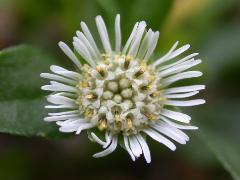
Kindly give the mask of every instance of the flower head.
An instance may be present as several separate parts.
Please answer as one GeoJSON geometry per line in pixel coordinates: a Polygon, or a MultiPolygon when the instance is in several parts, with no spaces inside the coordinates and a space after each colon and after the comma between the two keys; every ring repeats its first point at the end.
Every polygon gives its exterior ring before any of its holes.
{"type": "Polygon", "coordinates": [[[115,21],[115,48],[113,49],[110,42],[106,26],[101,16],[96,16],[96,24],[103,47],[103,51],[99,50],[86,24],[81,22],[82,32],[78,31],[73,39],[74,52],[64,42],[59,42],[60,47],[76,66],[77,71],[71,71],[61,67],[53,65],[49,68],[53,73],[42,73],[41,77],[47,78],[51,80],[49,85],[42,86],[42,89],[54,92],[46,98],[52,105],[47,105],[46,108],[62,109],[61,112],[51,113],[44,120],[50,122],[54,121],[61,127],[58,129],[62,132],[74,132],[79,135],[84,129],[88,131],[90,140],[95,141],[106,149],[101,152],[94,154],[94,157],[100,157],[108,155],[115,150],[119,143],[127,150],[133,161],[143,154],[148,164],[151,160],[150,153],[146,140],[146,135],[173,150],[177,147],[168,139],[171,139],[181,144],[185,144],[190,138],[181,130],[186,129],[193,130],[198,128],[189,124],[192,117],[172,109],[176,106],[192,106],[202,104],[206,101],[201,99],[187,100],[180,99],[191,97],[206,87],[203,85],[196,85],[176,87],[171,87],[175,82],[187,78],[199,77],[203,74],[198,71],[185,71],[188,69],[200,63],[201,59],[193,59],[198,53],[191,54],[172,63],[168,63],[180,54],[186,51],[190,46],[188,44],[176,49],[178,42],[162,57],[153,61],[150,58],[157,44],[159,33],[150,29],[146,30],[146,23],[143,21],[136,23],[125,45],[122,47],[120,23],[120,16],[117,15],[115,21]],[[76,54],[79,54],[84,61],[80,61],[76,54]]]}

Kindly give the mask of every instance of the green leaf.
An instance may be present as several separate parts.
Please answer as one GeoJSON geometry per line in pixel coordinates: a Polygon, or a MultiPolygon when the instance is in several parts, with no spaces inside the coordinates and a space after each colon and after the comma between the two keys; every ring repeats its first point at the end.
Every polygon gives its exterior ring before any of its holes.
{"type": "Polygon", "coordinates": [[[1,78],[0,87],[0,101],[12,100],[19,99],[30,99],[36,97],[43,96],[43,91],[39,90],[44,81],[39,75],[42,71],[48,71],[50,65],[57,62],[53,60],[53,58],[44,52],[32,47],[22,45],[22,46],[15,47],[7,49],[0,51],[0,80],[1,78]]]}
{"type": "Polygon", "coordinates": [[[211,104],[211,109],[209,105],[197,116],[203,121],[199,124],[200,129],[198,134],[202,140],[203,140],[213,153],[226,170],[231,174],[234,179],[239,180],[240,178],[240,148],[239,139],[240,135],[239,126],[240,125],[239,120],[240,113],[239,112],[240,104],[236,102],[225,101],[217,104],[211,104]]]}
{"type": "Polygon", "coordinates": [[[48,123],[43,121],[44,117],[47,113],[44,107],[45,103],[46,103],[43,97],[38,98],[29,100],[21,100],[1,101],[0,104],[0,112],[1,116],[0,121],[1,126],[0,127],[0,132],[7,133],[15,135],[30,136],[52,137],[60,136],[60,133],[58,133],[57,126],[53,123],[48,123]]]}
{"type": "Polygon", "coordinates": [[[43,118],[46,114],[44,107],[46,103],[44,96],[44,94],[40,89],[41,85],[43,85],[43,79],[38,75],[42,72],[48,71],[50,65],[57,63],[54,59],[45,52],[33,47],[23,45],[3,50],[0,53],[0,94],[0,115],[1,113],[0,122],[0,132],[14,134],[16,135],[33,136],[56,137],[60,135],[57,129],[57,126],[53,123],[48,123],[43,121],[43,118]]]}

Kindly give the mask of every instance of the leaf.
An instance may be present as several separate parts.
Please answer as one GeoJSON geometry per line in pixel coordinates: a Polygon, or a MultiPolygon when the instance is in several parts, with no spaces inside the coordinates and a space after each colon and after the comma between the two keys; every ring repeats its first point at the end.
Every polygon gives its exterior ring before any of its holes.
{"type": "Polygon", "coordinates": [[[0,52],[0,94],[0,132],[13,134],[16,135],[33,136],[56,137],[60,135],[55,124],[51,123],[43,122],[43,117],[47,114],[44,108],[45,102],[44,93],[40,89],[41,85],[43,85],[43,79],[38,75],[42,72],[48,71],[50,65],[57,63],[54,59],[45,52],[33,47],[23,45],[7,49],[0,52]]]}
{"type": "Polygon", "coordinates": [[[212,105],[211,104],[212,109],[208,104],[208,107],[204,108],[202,113],[198,114],[200,120],[205,120],[199,124],[200,129],[198,134],[202,140],[203,140],[213,153],[226,170],[231,174],[234,179],[239,180],[240,178],[240,151],[239,136],[240,138],[239,125],[240,125],[239,120],[240,113],[239,112],[240,104],[236,102],[230,102],[224,101],[224,102],[212,105]]]}
{"type": "Polygon", "coordinates": [[[47,114],[45,109],[44,106],[46,102],[45,103],[44,97],[40,97],[40,98],[29,100],[21,100],[1,101],[0,104],[0,112],[1,116],[0,121],[1,126],[0,127],[0,132],[13,134],[16,135],[28,136],[32,136],[51,137],[60,136],[60,133],[58,133],[57,126],[53,123],[48,123],[43,121],[44,116],[47,114]]]}
{"type": "Polygon", "coordinates": [[[23,99],[27,99],[42,96],[44,92],[40,90],[40,86],[42,85],[44,81],[39,75],[40,73],[49,69],[49,66],[55,62],[52,57],[51,57],[44,52],[32,47],[22,45],[22,46],[15,47],[7,49],[0,51],[0,80],[1,78],[0,87],[0,101],[5,100],[23,99]]]}

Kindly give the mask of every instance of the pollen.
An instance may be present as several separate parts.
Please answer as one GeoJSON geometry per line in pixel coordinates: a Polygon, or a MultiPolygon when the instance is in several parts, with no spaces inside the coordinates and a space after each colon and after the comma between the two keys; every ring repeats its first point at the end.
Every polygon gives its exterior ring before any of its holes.
{"type": "Polygon", "coordinates": [[[124,67],[126,69],[128,69],[130,63],[131,57],[130,56],[126,56],[125,58],[124,67]]]}
{"type": "Polygon", "coordinates": [[[126,120],[127,122],[127,129],[129,130],[133,128],[133,123],[131,118],[129,117],[128,116],[126,120]]]}
{"type": "Polygon", "coordinates": [[[99,74],[103,77],[105,76],[105,71],[103,67],[97,66],[96,69],[99,74]]]}
{"type": "Polygon", "coordinates": [[[101,119],[99,121],[98,129],[101,131],[105,130],[107,127],[107,122],[105,118],[101,119]]]}
{"type": "Polygon", "coordinates": [[[140,69],[136,72],[135,76],[137,77],[143,74],[146,70],[146,66],[142,65],[138,68],[140,69]]]}
{"type": "Polygon", "coordinates": [[[86,94],[86,99],[91,100],[98,98],[97,97],[97,95],[93,94],[88,94],[87,96],[86,94]]]}

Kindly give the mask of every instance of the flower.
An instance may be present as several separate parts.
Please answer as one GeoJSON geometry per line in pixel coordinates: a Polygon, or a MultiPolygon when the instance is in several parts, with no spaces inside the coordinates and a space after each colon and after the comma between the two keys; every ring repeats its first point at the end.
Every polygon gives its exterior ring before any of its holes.
{"type": "Polygon", "coordinates": [[[128,152],[134,162],[143,153],[147,163],[151,163],[151,158],[149,148],[146,141],[146,137],[148,136],[174,151],[176,147],[168,138],[185,145],[189,138],[182,130],[194,130],[198,128],[190,125],[191,117],[176,110],[175,106],[193,106],[205,103],[204,99],[184,100],[180,100],[197,94],[201,90],[206,87],[203,85],[196,85],[176,87],[172,86],[175,82],[184,79],[198,77],[203,74],[198,71],[185,71],[188,69],[200,63],[201,59],[193,59],[198,53],[191,54],[172,63],[167,63],[190,48],[189,44],[176,49],[178,42],[162,57],[154,61],[150,59],[157,44],[160,32],[146,29],[146,23],[143,21],[136,23],[125,45],[122,47],[120,23],[120,15],[117,15],[115,21],[115,49],[113,50],[109,38],[106,26],[101,16],[96,16],[96,23],[104,51],[100,51],[91,34],[87,26],[84,22],[80,23],[83,32],[77,31],[73,41],[74,52],[65,43],[61,42],[58,44],[62,50],[72,61],[78,70],[73,71],[54,65],[50,67],[51,73],[42,73],[40,77],[50,79],[50,85],[44,85],[41,89],[54,92],[47,97],[48,102],[54,104],[45,106],[45,108],[56,109],[63,109],[59,112],[51,113],[44,120],[50,122],[56,122],[61,132],[74,132],[79,135],[84,129],[88,131],[89,139],[101,145],[104,149],[103,151],[92,155],[95,157],[103,157],[113,152],[119,143],[128,152]],[[81,62],[77,56],[81,56],[83,60],[81,62]]]}

